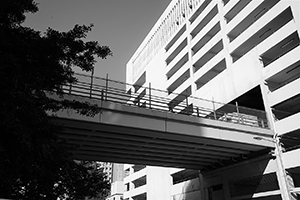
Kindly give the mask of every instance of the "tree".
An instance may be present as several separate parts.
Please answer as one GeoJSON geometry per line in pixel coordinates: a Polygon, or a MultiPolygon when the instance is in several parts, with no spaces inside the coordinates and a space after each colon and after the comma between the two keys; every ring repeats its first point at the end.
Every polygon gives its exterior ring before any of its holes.
{"type": "Polygon", "coordinates": [[[63,100],[61,85],[76,82],[73,68],[78,67],[85,71],[92,71],[97,57],[104,58],[113,54],[108,46],[101,46],[95,41],[84,41],[92,26],[78,25],[68,32],[61,32],[48,28],[44,34],[31,28],[22,26],[26,12],[37,12],[38,8],[33,0],[0,0],[0,7],[0,119],[0,198],[27,199],[55,199],[62,196],[72,199],[81,199],[86,196],[92,197],[102,192],[106,192],[109,186],[100,168],[90,168],[96,163],[84,162],[74,162],[72,158],[71,149],[67,144],[56,135],[64,128],[50,122],[47,111],[56,111],[60,109],[71,108],[76,109],[80,114],[91,115],[97,113],[97,108],[90,104],[63,100]],[[45,92],[60,94],[61,99],[55,100],[48,97],[45,92]]]}

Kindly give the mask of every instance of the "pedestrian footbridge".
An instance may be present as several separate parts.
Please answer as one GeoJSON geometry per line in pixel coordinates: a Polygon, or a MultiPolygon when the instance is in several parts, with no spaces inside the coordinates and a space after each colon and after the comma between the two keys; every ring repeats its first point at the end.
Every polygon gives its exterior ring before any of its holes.
{"type": "MultiPolygon", "coordinates": [[[[115,86],[123,83],[93,77],[86,81],[79,80],[75,85],[64,86],[64,99],[86,102],[97,106],[99,111],[95,116],[81,116],[73,110],[64,110],[56,113],[56,117],[52,117],[52,121],[64,125],[65,129],[59,135],[69,143],[77,147],[74,153],[74,158],[81,160],[91,160],[121,163],[129,163],[146,165],[163,166],[205,170],[231,164],[264,153],[274,146],[266,140],[255,140],[254,137],[261,137],[272,138],[273,132],[267,128],[267,121],[261,114],[254,116],[255,111],[241,112],[246,110],[239,107],[238,111],[233,111],[228,107],[214,105],[215,109],[206,109],[196,104],[192,97],[187,97],[189,102],[179,102],[174,110],[168,110],[168,103],[173,99],[164,98],[152,95],[155,91],[150,88],[145,88],[151,91],[143,95],[139,93],[128,93],[128,86],[121,88],[115,86]],[[103,82],[103,84],[96,83],[96,81],[103,82]]],[[[79,75],[86,78],[87,76],[79,75]]]]}

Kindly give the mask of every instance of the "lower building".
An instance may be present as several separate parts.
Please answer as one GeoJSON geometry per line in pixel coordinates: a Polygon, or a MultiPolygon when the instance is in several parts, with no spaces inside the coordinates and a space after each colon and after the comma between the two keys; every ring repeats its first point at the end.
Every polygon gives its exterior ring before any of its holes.
{"type": "MultiPolygon", "coordinates": [[[[275,159],[270,159],[269,155],[254,159],[235,164],[231,166],[209,171],[209,172],[200,173],[196,170],[181,169],[160,167],[135,165],[125,165],[124,191],[123,200],[213,200],[235,200],[262,199],[281,200],[281,192],[276,174],[277,164],[275,159]]],[[[295,190],[292,196],[292,200],[300,200],[299,192],[300,182],[300,167],[299,169],[300,152],[290,152],[285,154],[284,159],[285,166],[287,169],[288,179],[293,180],[290,184],[290,188],[295,190]]]]}
{"type": "Polygon", "coordinates": [[[110,195],[105,199],[108,200],[123,200],[124,184],[123,185],[124,171],[124,164],[112,163],[111,178],[111,188],[110,195]]]}
{"type": "Polygon", "coordinates": [[[172,182],[170,175],[170,168],[155,167],[139,165],[130,165],[126,164],[124,168],[125,173],[124,184],[125,188],[124,195],[124,200],[134,200],[157,199],[170,199],[170,187],[172,182]]]}

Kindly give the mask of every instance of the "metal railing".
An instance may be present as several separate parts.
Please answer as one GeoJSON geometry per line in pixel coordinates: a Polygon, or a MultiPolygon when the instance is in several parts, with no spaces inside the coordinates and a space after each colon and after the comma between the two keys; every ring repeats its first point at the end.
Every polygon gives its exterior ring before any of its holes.
{"type": "Polygon", "coordinates": [[[77,82],[73,84],[63,86],[63,91],[67,94],[77,95],[100,100],[107,101],[134,106],[142,107],[146,109],[152,109],[192,116],[240,124],[264,128],[269,128],[268,122],[264,111],[243,107],[238,105],[226,104],[218,102],[212,100],[208,100],[181,94],[171,93],[161,90],[148,87],[132,85],[127,83],[111,80],[107,77],[103,78],[80,74],[75,74],[77,82]],[[171,96],[175,97],[172,99],[169,97],[171,96]]]}

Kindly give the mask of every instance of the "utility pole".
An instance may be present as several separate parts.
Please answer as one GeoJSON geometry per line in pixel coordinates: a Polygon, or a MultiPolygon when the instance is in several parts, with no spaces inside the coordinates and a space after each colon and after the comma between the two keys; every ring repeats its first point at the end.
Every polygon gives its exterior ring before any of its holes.
{"type": "Polygon", "coordinates": [[[282,157],[282,153],[283,151],[282,146],[280,142],[280,137],[278,137],[275,133],[274,138],[275,147],[274,151],[276,158],[277,167],[277,171],[278,175],[277,176],[279,184],[280,189],[281,191],[281,195],[283,200],[292,200],[291,196],[291,192],[289,190],[289,186],[288,186],[286,170],[285,170],[282,157]]]}
{"type": "Polygon", "coordinates": [[[274,132],[273,138],[272,139],[268,138],[258,137],[254,137],[254,139],[261,140],[263,140],[271,142],[274,144],[274,154],[276,158],[276,166],[277,164],[276,174],[279,186],[279,188],[281,192],[281,198],[284,200],[294,200],[292,197],[288,182],[287,177],[286,171],[283,163],[282,152],[283,154],[283,149],[280,141],[280,137],[277,130],[275,121],[276,121],[275,117],[270,106],[268,102],[267,93],[269,93],[268,83],[262,79],[261,88],[262,92],[266,98],[265,100],[266,102],[265,109],[266,107],[267,116],[269,123],[269,125],[274,132]]]}
{"type": "Polygon", "coordinates": [[[254,139],[259,140],[263,140],[268,141],[273,143],[275,147],[274,152],[276,159],[277,168],[276,173],[278,181],[280,192],[281,190],[281,196],[283,200],[295,200],[291,198],[291,191],[290,191],[287,179],[287,175],[283,164],[282,154],[283,150],[282,146],[280,142],[280,138],[279,136],[275,134],[273,138],[273,139],[266,138],[260,137],[254,137],[254,139]]]}

